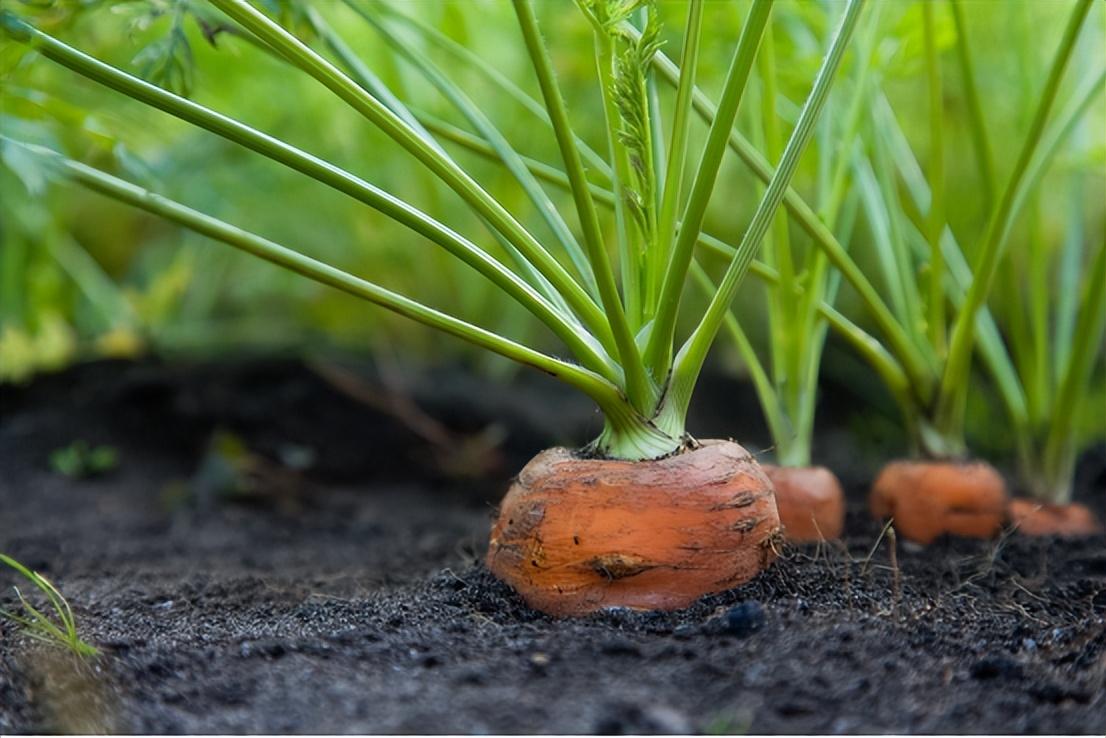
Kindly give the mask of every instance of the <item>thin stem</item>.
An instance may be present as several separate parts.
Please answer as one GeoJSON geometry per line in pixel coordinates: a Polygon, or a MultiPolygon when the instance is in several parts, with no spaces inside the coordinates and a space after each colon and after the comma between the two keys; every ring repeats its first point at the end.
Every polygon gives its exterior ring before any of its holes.
{"type": "Polygon", "coordinates": [[[382,103],[333,65],[245,0],[209,0],[218,8],[326,87],[388,135],[449,187],[477,213],[485,218],[510,241],[568,303],[588,328],[602,341],[610,337],[610,328],[602,311],[560,263],[499,203],[454,162],[430,145],[382,103]]]}
{"type": "MultiPolygon", "coordinates": [[[[929,397],[936,382],[936,368],[914,345],[905,329],[896,319],[864,272],[848,254],[846,250],[800,195],[789,187],[782,202],[800,227],[854,288],[891,348],[901,360],[919,397],[929,397]]],[[[762,182],[768,183],[774,175],[774,169],[755,148],[736,130],[731,130],[728,146],[762,182]]],[[[680,76],[679,67],[660,51],[653,58],[655,67],[669,84],[675,86],[680,76]]],[[[693,106],[700,118],[709,124],[715,119],[716,106],[697,88],[693,94],[693,106]]]]}
{"type": "Polygon", "coordinates": [[[446,249],[479,272],[531,312],[566,342],[582,362],[612,378],[618,374],[594,340],[516,275],[491,256],[452,230],[404,202],[336,166],[232,119],[146,82],[91,57],[7,14],[0,14],[0,26],[14,38],[32,44],[41,54],[83,76],[245,147],[361,201],[446,249]]]}
{"type": "Polygon", "coordinates": [[[983,191],[984,212],[989,212],[993,206],[995,187],[994,163],[974,74],[963,14],[961,0],[949,0],[956,31],[956,48],[963,81],[968,113],[968,119],[983,191]]]}
{"type": "MultiPolygon", "coordinates": [[[[1086,292],[1079,312],[1067,365],[1063,369],[1044,451],[1044,468],[1047,476],[1067,483],[1056,485],[1060,489],[1053,494],[1070,496],[1070,477],[1074,466],[1077,405],[1085,393],[1097,354],[1101,351],[1103,331],[1106,324],[1106,247],[1100,243],[1088,272],[1086,292]]],[[[1052,500],[1058,503],[1070,500],[1061,498],[1052,500]]]]}
{"type": "Polygon", "coordinates": [[[989,221],[986,236],[973,271],[974,278],[953,325],[948,357],[939,390],[936,424],[946,434],[962,433],[963,419],[968,389],[968,376],[975,334],[976,315],[990,290],[1012,223],[1015,206],[1021,181],[1036,150],[1060,86],[1060,82],[1080,31],[1090,9],[1092,0],[1079,0],[1073,11],[1055,56],[1030,128],[1000,202],[989,221]]]}
{"type": "Polygon", "coordinates": [[[642,413],[651,414],[656,395],[649,382],[620,300],[612,269],[605,250],[597,213],[582,161],[546,46],[541,36],[530,0],[515,0],[514,6],[529,54],[536,73],[565,166],[584,235],[584,241],[617,349],[619,361],[624,370],[627,394],[632,404],[642,413]]]}
{"type": "MultiPolygon", "coordinates": [[[[483,75],[501,92],[516,102],[525,110],[547,126],[552,126],[548,113],[542,104],[519,87],[508,77],[471,50],[434,28],[413,17],[397,11],[387,3],[376,2],[373,6],[374,10],[381,10],[396,20],[407,25],[442,50],[459,60],[467,64],[483,75]]],[[[607,161],[577,136],[576,143],[585,162],[591,171],[599,173],[605,181],[609,182],[612,178],[612,171],[607,161]]],[[[353,0],[345,0],[348,5],[353,0]]]]}
{"type": "Polygon", "coordinates": [[[613,164],[612,188],[614,195],[617,253],[621,274],[623,297],[628,324],[635,329],[641,325],[640,275],[641,265],[638,251],[633,247],[630,233],[632,226],[628,212],[627,197],[627,187],[631,180],[630,164],[627,152],[619,137],[620,117],[614,97],[614,76],[615,54],[614,41],[604,28],[595,28],[594,33],[595,59],[598,83],[602,98],[609,157],[613,164]]]}
{"type": "Polygon", "coordinates": [[[645,353],[645,361],[658,383],[667,381],[671,363],[675,329],[683,287],[697,240],[722,161],[730,134],[772,7],[772,0],[754,0],[741,34],[736,52],[727,75],[721,99],[709,132],[663,281],[654,325],[645,353]]]}
{"type": "Polygon", "coordinates": [[[605,411],[609,409],[617,415],[626,412],[616,406],[625,404],[617,387],[594,372],[545,354],[439,311],[259,236],[81,163],[67,159],[48,149],[5,139],[39,155],[50,158],[58,171],[71,181],[119,201],[139,208],[323,284],[371,302],[398,314],[462,339],[522,364],[531,366],[560,379],[591,396],[605,411]]]}
{"type": "Polygon", "coordinates": [[[517,152],[506,138],[471,99],[424,55],[407,46],[386,24],[381,22],[371,14],[355,8],[361,17],[383,36],[392,48],[420,72],[468,121],[494,149],[506,168],[527,196],[542,219],[567,254],[588,290],[594,295],[594,276],[587,259],[568,226],[552,202],[528,170],[517,152]]]}
{"type": "MultiPolygon", "coordinates": [[[[786,445],[789,434],[786,433],[787,421],[779,403],[779,396],[758,355],[732,311],[728,311],[725,320],[726,330],[733,340],[753,382],[771,436],[777,447],[777,455],[782,446],[786,445]]],[[[691,274],[704,296],[709,299],[717,291],[717,287],[697,260],[692,261],[691,274]]]]}
{"type": "Polygon", "coordinates": [[[946,351],[945,303],[942,283],[945,271],[940,240],[944,229],[944,157],[942,89],[941,72],[937,48],[934,15],[934,2],[923,3],[923,24],[929,100],[930,164],[930,187],[932,194],[927,225],[927,234],[930,245],[928,310],[927,323],[930,341],[938,357],[944,356],[946,351]]]}
{"type": "MultiPolygon", "coordinates": [[[[412,109],[412,113],[427,130],[440,139],[456,144],[491,161],[502,164],[502,160],[491,145],[486,140],[423,111],[412,109]]],[[[571,193],[571,181],[564,171],[544,162],[522,155],[521,160],[533,175],[540,180],[571,193]]],[[[593,182],[589,182],[587,186],[593,198],[598,204],[613,208],[614,197],[612,192],[593,182]]]]}
{"type": "MultiPolygon", "coordinates": [[[[988,307],[984,304],[977,316],[977,343],[983,360],[994,379],[996,387],[1017,432],[1027,427],[1028,420],[1025,394],[999,330],[988,307]]],[[[888,137],[899,174],[918,210],[923,212],[930,206],[931,192],[911,149],[885,97],[881,93],[875,100],[879,132],[888,137]]],[[[943,261],[946,268],[945,293],[954,309],[959,309],[972,279],[971,269],[950,227],[946,224],[942,236],[943,261]]],[[[919,240],[926,241],[923,234],[919,240]]]]}
{"type": "Polygon", "coordinates": [[[677,214],[686,164],[688,139],[690,130],[692,93],[695,88],[695,79],[702,28],[702,0],[690,0],[680,62],[681,73],[676,91],[676,98],[660,212],[656,246],[652,253],[655,261],[650,270],[652,281],[651,292],[657,296],[649,304],[649,315],[654,316],[662,287],[663,269],[668,260],[676,233],[677,214]]]}
{"type": "Polygon", "coordinates": [[[823,61],[813,86],[785,149],[780,165],[772,179],[735,254],[704,316],[677,356],[672,386],[665,402],[667,412],[679,417],[685,416],[690,396],[708,352],[740,283],[783,198],[827,97],[837,70],[857,23],[864,0],[850,0],[827,55],[823,61]]]}

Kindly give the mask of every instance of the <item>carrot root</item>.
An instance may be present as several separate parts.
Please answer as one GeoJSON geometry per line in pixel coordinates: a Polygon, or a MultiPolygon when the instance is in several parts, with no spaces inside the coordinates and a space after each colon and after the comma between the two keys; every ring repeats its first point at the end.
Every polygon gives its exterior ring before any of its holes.
{"type": "Polygon", "coordinates": [[[1065,537],[1087,536],[1103,533],[1103,526],[1091,509],[1084,505],[1076,503],[1060,505],[1048,504],[1025,498],[1017,498],[1010,501],[1008,508],[1009,518],[1020,534],[1032,536],[1048,536],[1053,535],[1065,537]]]}
{"type": "Polygon", "coordinates": [[[844,494],[839,480],[829,469],[820,466],[808,467],[786,467],[764,464],[762,468],[774,486],[777,506],[785,537],[793,542],[814,542],[839,538],[844,530],[845,510],[844,494]]]}
{"type": "Polygon", "coordinates": [[[878,519],[893,517],[895,529],[906,539],[925,544],[944,534],[983,539],[991,538],[999,533],[1006,519],[1007,492],[1004,480],[992,466],[983,462],[923,461],[895,461],[886,465],[874,483],[869,500],[871,514],[878,519]]]}
{"type": "Polygon", "coordinates": [[[493,574],[516,590],[531,607],[558,616],[577,616],[612,607],[669,610],[686,607],[703,595],[732,588],[754,577],[774,559],[780,524],[771,484],[751,455],[735,442],[706,441],[698,448],[668,458],[642,462],[584,459],[561,447],[538,454],[523,470],[506,495],[493,528],[486,562],[493,574]]]}

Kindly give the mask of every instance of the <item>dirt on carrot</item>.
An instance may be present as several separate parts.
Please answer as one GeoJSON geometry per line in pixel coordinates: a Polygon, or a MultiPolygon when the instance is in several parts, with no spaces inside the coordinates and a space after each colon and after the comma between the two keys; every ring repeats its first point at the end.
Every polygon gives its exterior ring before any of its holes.
{"type": "Polygon", "coordinates": [[[845,497],[839,480],[833,472],[822,466],[802,467],[783,467],[764,463],[762,467],[774,486],[777,506],[785,537],[792,542],[814,542],[839,538],[843,532],[845,519],[845,497]]]}
{"type": "Polygon", "coordinates": [[[991,465],[980,462],[931,461],[900,460],[891,462],[884,467],[872,487],[869,503],[872,515],[878,519],[893,518],[897,533],[910,540],[925,544],[945,534],[984,539],[992,538],[1000,532],[1006,520],[1007,491],[1003,478],[991,465]]]}
{"type": "Polygon", "coordinates": [[[612,606],[668,610],[685,607],[704,595],[728,589],[750,580],[774,560],[780,525],[770,482],[747,451],[731,441],[704,441],[700,447],[657,461],[586,460],[563,448],[546,450],[525,467],[505,497],[492,533],[486,564],[495,575],[512,586],[532,607],[554,615],[577,616],[612,606]]]}

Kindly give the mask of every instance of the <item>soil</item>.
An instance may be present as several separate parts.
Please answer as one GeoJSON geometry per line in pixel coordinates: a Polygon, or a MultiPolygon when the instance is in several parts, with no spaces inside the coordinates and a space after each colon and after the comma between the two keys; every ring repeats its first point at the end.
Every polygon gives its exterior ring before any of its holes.
{"type": "MultiPolygon", "coordinates": [[[[265,359],[200,364],[96,363],[38,379],[24,388],[0,387],[0,549],[51,578],[73,604],[81,634],[102,652],[87,664],[37,645],[8,622],[0,622],[0,734],[48,731],[171,733],[501,733],[1106,733],[1106,538],[1031,539],[1009,534],[988,542],[944,538],[924,549],[890,541],[865,513],[865,484],[898,442],[884,433],[863,434],[864,420],[850,415],[842,392],[826,391],[816,461],[837,469],[849,493],[849,511],[843,544],[790,547],[770,570],[748,584],[670,614],[612,611],[578,620],[556,620],[531,611],[480,564],[494,510],[511,474],[546,445],[593,437],[599,424],[589,404],[535,374],[501,385],[455,372],[404,372],[407,390],[382,387],[372,366],[349,364],[370,402],[352,400],[301,361],[265,359]],[[72,479],[50,469],[50,454],[78,440],[116,448],[119,467],[99,476],[72,479]],[[386,398],[411,399],[401,410],[386,398]]],[[[719,376],[706,381],[691,420],[704,436],[731,433],[753,450],[763,449],[764,433],[747,387],[719,376]]],[[[1079,474],[1079,499],[1106,514],[1106,449],[1085,453],[1079,474]]],[[[8,572],[0,572],[0,609],[16,608],[8,572]]]]}

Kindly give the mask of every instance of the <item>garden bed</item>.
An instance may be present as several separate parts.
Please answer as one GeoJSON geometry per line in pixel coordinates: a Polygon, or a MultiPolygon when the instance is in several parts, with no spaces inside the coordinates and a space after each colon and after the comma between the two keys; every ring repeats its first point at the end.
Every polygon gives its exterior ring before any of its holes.
{"type": "MultiPolygon", "coordinates": [[[[547,444],[591,438],[600,423],[585,400],[529,374],[509,390],[456,373],[414,379],[412,392],[424,411],[461,435],[500,422],[507,440],[471,480],[447,474],[410,422],[345,396],[297,361],[249,361],[214,365],[93,364],[41,379],[24,389],[0,388],[0,549],[51,578],[73,604],[82,633],[102,654],[87,667],[38,651],[9,623],[0,623],[0,732],[62,731],[193,732],[774,732],[1103,733],[1106,722],[1106,536],[1066,541],[1005,536],[994,543],[944,539],[923,550],[899,544],[896,569],[865,507],[865,481],[896,441],[872,441],[868,454],[851,453],[842,439],[857,420],[827,405],[816,460],[840,470],[850,503],[844,545],[789,547],[773,568],[749,584],[673,614],[612,613],[563,622],[531,612],[480,564],[493,511],[511,473],[547,444]],[[100,478],[71,479],[49,469],[50,452],[79,440],[115,447],[120,467],[100,478]],[[235,434],[256,461],[253,487],[229,494],[221,483],[211,435],[218,429],[235,434]]],[[[731,381],[707,378],[688,425],[708,435],[731,433],[755,451],[766,444],[751,394],[731,381]]],[[[1100,448],[1083,456],[1076,497],[1104,514],[1106,456],[1100,448]]],[[[15,605],[5,577],[0,608],[15,605]]],[[[365,381],[374,398],[384,391],[365,381]]]]}

